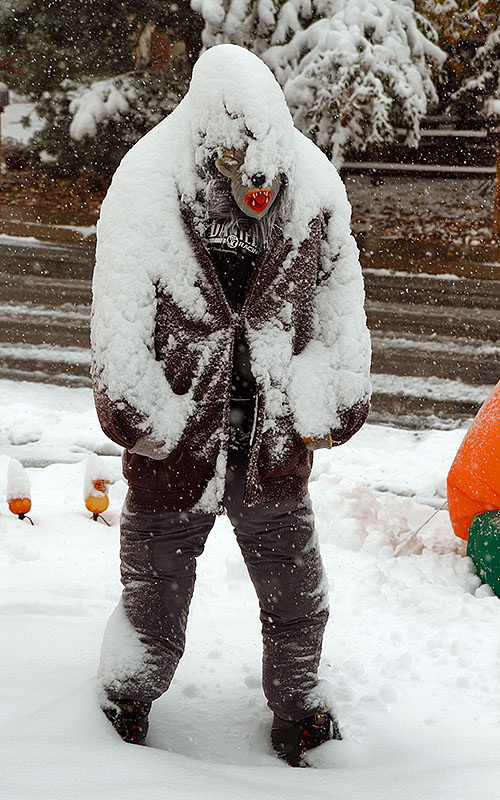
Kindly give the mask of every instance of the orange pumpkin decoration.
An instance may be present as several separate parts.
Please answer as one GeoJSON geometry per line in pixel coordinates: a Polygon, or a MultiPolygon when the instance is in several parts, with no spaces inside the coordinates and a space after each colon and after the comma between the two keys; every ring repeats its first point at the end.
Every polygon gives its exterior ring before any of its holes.
{"type": "Polygon", "coordinates": [[[108,488],[110,481],[105,479],[96,479],[92,481],[93,489],[92,493],[85,498],[85,503],[86,507],[92,514],[94,520],[107,509],[109,505],[108,488]]]}
{"type": "Polygon", "coordinates": [[[458,451],[449,472],[447,480],[448,505],[450,516],[455,535],[467,541],[473,517],[477,514],[500,509],[500,381],[479,410],[458,451]]]}
{"type": "Polygon", "coordinates": [[[10,510],[13,514],[18,515],[20,519],[23,519],[26,514],[30,511],[31,507],[31,501],[29,497],[22,498],[14,498],[9,501],[8,505],[10,510]]]}
{"type": "Polygon", "coordinates": [[[97,495],[91,494],[85,500],[85,504],[88,510],[94,515],[102,514],[109,507],[109,498],[107,494],[107,486],[110,482],[106,480],[94,480],[93,485],[95,490],[101,494],[97,495]]]}
{"type": "Polygon", "coordinates": [[[10,459],[8,467],[7,480],[7,500],[10,511],[21,519],[27,518],[31,524],[35,524],[27,515],[31,508],[30,489],[30,482],[26,471],[20,462],[15,459],[10,459]]]}

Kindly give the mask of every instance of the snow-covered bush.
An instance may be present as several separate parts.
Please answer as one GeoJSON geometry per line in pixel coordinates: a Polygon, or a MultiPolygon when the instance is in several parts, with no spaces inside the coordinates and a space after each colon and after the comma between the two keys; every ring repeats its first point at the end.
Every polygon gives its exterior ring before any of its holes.
{"type": "Polygon", "coordinates": [[[173,110],[187,89],[187,76],[181,72],[171,72],[167,75],[161,71],[128,74],[107,79],[76,82],[67,80],[54,92],[45,94],[37,105],[37,114],[46,121],[43,129],[36,134],[31,143],[32,156],[36,162],[52,163],[57,171],[75,175],[85,168],[103,175],[111,174],[127,150],[150,129],[173,110]]]}
{"type": "Polygon", "coordinates": [[[160,119],[167,115],[185,92],[190,68],[200,48],[201,19],[189,8],[189,0],[168,3],[163,0],[84,0],[0,0],[0,78],[35,103],[45,123],[44,130],[37,136],[32,149],[33,162],[70,174],[78,173],[81,167],[105,174],[113,171],[125,151],[160,119]]]}
{"type": "Polygon", "coordinates": [[[133,102],[135,93],[132,81],[127,76],[95,81],[88,86],[80,86],[68,92],[68,97],[73,97],[69,104],[69,112],[72,117],[69,132],[72,139],[79,141],[86,137],[92,138],[96,136],[99,125],[113,119],[117,120],[128,113],[133,102]]]}
{"type": "Polygon", "coordinates": [[[297,126],[308,135],[339,164],[347,154],[382,144],[395,138],[397,126],[408,130],[407,143],[416,146],[420,137],[420,122],[431,104],[438,101],[433,77],[445,59],[445,55],[431,38],[435,36],[429,21],[416,12],[413,0],[299,0],[248,2],[244,0],[191,0],[192,7],[204,17],[206,23],[203,38],[205,45],[226,42],[244,45],[261,56],[274,72],[284,91],[297,126]]]}
{"type": "Polygon", "coordinates": [[[445,60],[442,51],[421,32],[411,0],[334,0],[330,4],[330,15],[311,24],[308,28],[295,34],[288,44],[273,47],[265,53],[265,58],[282,84],[295,121],[300,129],[311,136],[319,146],[329,153],[335,163],[340,164],[346,154],[380,145],[395,138],[397,126],[407,129],[407,144],[417,146],[420,136],[420,123],[430,104],[437,101],[432,71],[445,60]]]}

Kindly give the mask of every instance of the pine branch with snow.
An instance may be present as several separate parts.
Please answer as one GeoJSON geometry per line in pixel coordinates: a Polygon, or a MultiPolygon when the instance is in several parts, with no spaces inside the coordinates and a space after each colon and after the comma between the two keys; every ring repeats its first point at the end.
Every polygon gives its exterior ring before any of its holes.
{"type": "Polygon", "coordinates": [[[119,77],[95,81],[88,86],[81,85],[74,89],[69,89],[68,95],[71,99],[69,105],[69,112],[72,118],[69,130],[70,136],[78,141],[86,136],[92,138],[96,136],[98,126],[110,119],[116,119],[127,113],[134,98],[134,88],[130,78],[117,76],[119,77]]]}
{"type": "MultiPolygon", "coordinates": [[[[203,17],[205,25],[202,35],[203,44],[208,47],[218,44],[226,43],[237,44],[246,48],[259,55],[266,50],[271,42],[271,38],[277,26],[277,18],[280,6],[289,7],[305,5],[301,0],[289,0],[283,4],[274,0],[262,0],[256,3],[245,0],[191,0],[191,7],[203,17]]],[[[297,11],[289,16],[296,17],[297,11]]]]}
{"type": "Polygon", "coordinates": [[[434,70],[438,70],[445,59],[445,54],[422,31],[412,0],[330,0],[328,15],[295,34],[289,43],[272,47],[263,55],[282,85],[297,126],[326,151],[337,165],[341,164],[346,154],[382,144],[395,139],[397,126],[407,129],[407,145],[417,146],[420,136],[420,122],[437,98],[434,80],[434,70]]]}
{"type": "Polygon", "coordinates": [[[395,138],[397,126],[408,129],[407,144],[417,146],[420,136],[420,121],[437,98],[435,76],[446,57],[435,43],[436,33],[429,20],[416,11],[413,0],[268,0],[256,3],[245,0],[191,0],[192,7],[202,15],[205,21],[203,40],[206,46],[227,42],[244,46],[261,56],[272,69],[284,91],[297,127],[309,136],[339,165],[347,153],[378,146],[395,138]]]}
{"type": "Polygon", "coordinates": [[[44,127],[32,138],[31,149],[37,159],[54,161],[70,174],[78,174],[82,168],[88,168],[103,176],[112,173],[123,156],[139,139],[175,108],[187,88],[188,80],[185,68],[180,69],[167,81],[163,71],[120,74],[104,79],[94,80],[87,78],[76,81],[64,80],[58,89],[44,95],[36,106],[37,113],[44,122],[44,127]]]}

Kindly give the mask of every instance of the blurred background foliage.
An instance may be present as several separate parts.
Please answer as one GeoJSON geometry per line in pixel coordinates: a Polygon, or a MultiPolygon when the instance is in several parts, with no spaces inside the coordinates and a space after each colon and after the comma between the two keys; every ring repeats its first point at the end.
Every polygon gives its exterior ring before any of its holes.
{"type": "Polygon", "coordinates": [[[500,55],[500,0],[312,0],[307,6],[300,0],[270,0],[265,5],[251,0],[178,0],[171,2],[156,0],[126,1],[106,0],[0,0],[0,78],[11,90],[33,101],[43,125],[26,146],[25,159],[43,171],[69,176],[91,171],[103,176],[111,174],[128,148],[175,107],[187,90],[192,67],[203,47],[226,41],[244,45],[261,56],[274,71],[285,92],[297,125],[315,140],[337,162],[376,141],[378,146],[395,139],[398,126],[407,128],[410,144],[418,147],[421,121],[429,113],[452,113],[467,124],[471,117],[497,117],[500,104],[499,71],[500,55]],[[348,65],[333,44],[336,36],[351,37],[360,62],[348,65]],[[384,63],[388,31],[400,50],[400,60],[384,63]],[[307,114],[296,100],[306,89],[312,101],[307,114]],[[414,95],[406,111],[402,99],[407,84],[414,95]],[[342,100],[332,89],[342,85],[342,100]]]}

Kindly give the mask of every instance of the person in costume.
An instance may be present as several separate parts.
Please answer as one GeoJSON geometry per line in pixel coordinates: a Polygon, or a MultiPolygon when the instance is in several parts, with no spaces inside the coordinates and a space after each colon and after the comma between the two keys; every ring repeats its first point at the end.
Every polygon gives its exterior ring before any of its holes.
{"type": "Polygon", "coordinates": [[[117,170],[101,211],[93,288],[92,337],[94,398],[104,433],[123,448],[123,471],[129,487],[121,518],[121,558],[122,596],[105,632],[98,678],[102,709],[126,742],[145,742],[151,703],[167,690],[183,652],[187,617],[195,580],[196,561],[218,514],[228,515],[259,600],[263,641],[263,688],[272,714],[271,741],[279,757],[298,767],[305,751],[341,733],[317,675],[328,614],[328,595],[307,486],[315,449],[342,444],[361,428],[369,410],[370,341],[365,319],[363,286],[357,248],[350,231],[350,207],[338,173],[316,146],[294,128],[283,94],[272,73],[258,57],[235,45],[220,45],[207,50],[195,65],[189,91],[177,108],[128,152],[117,170]]]}

